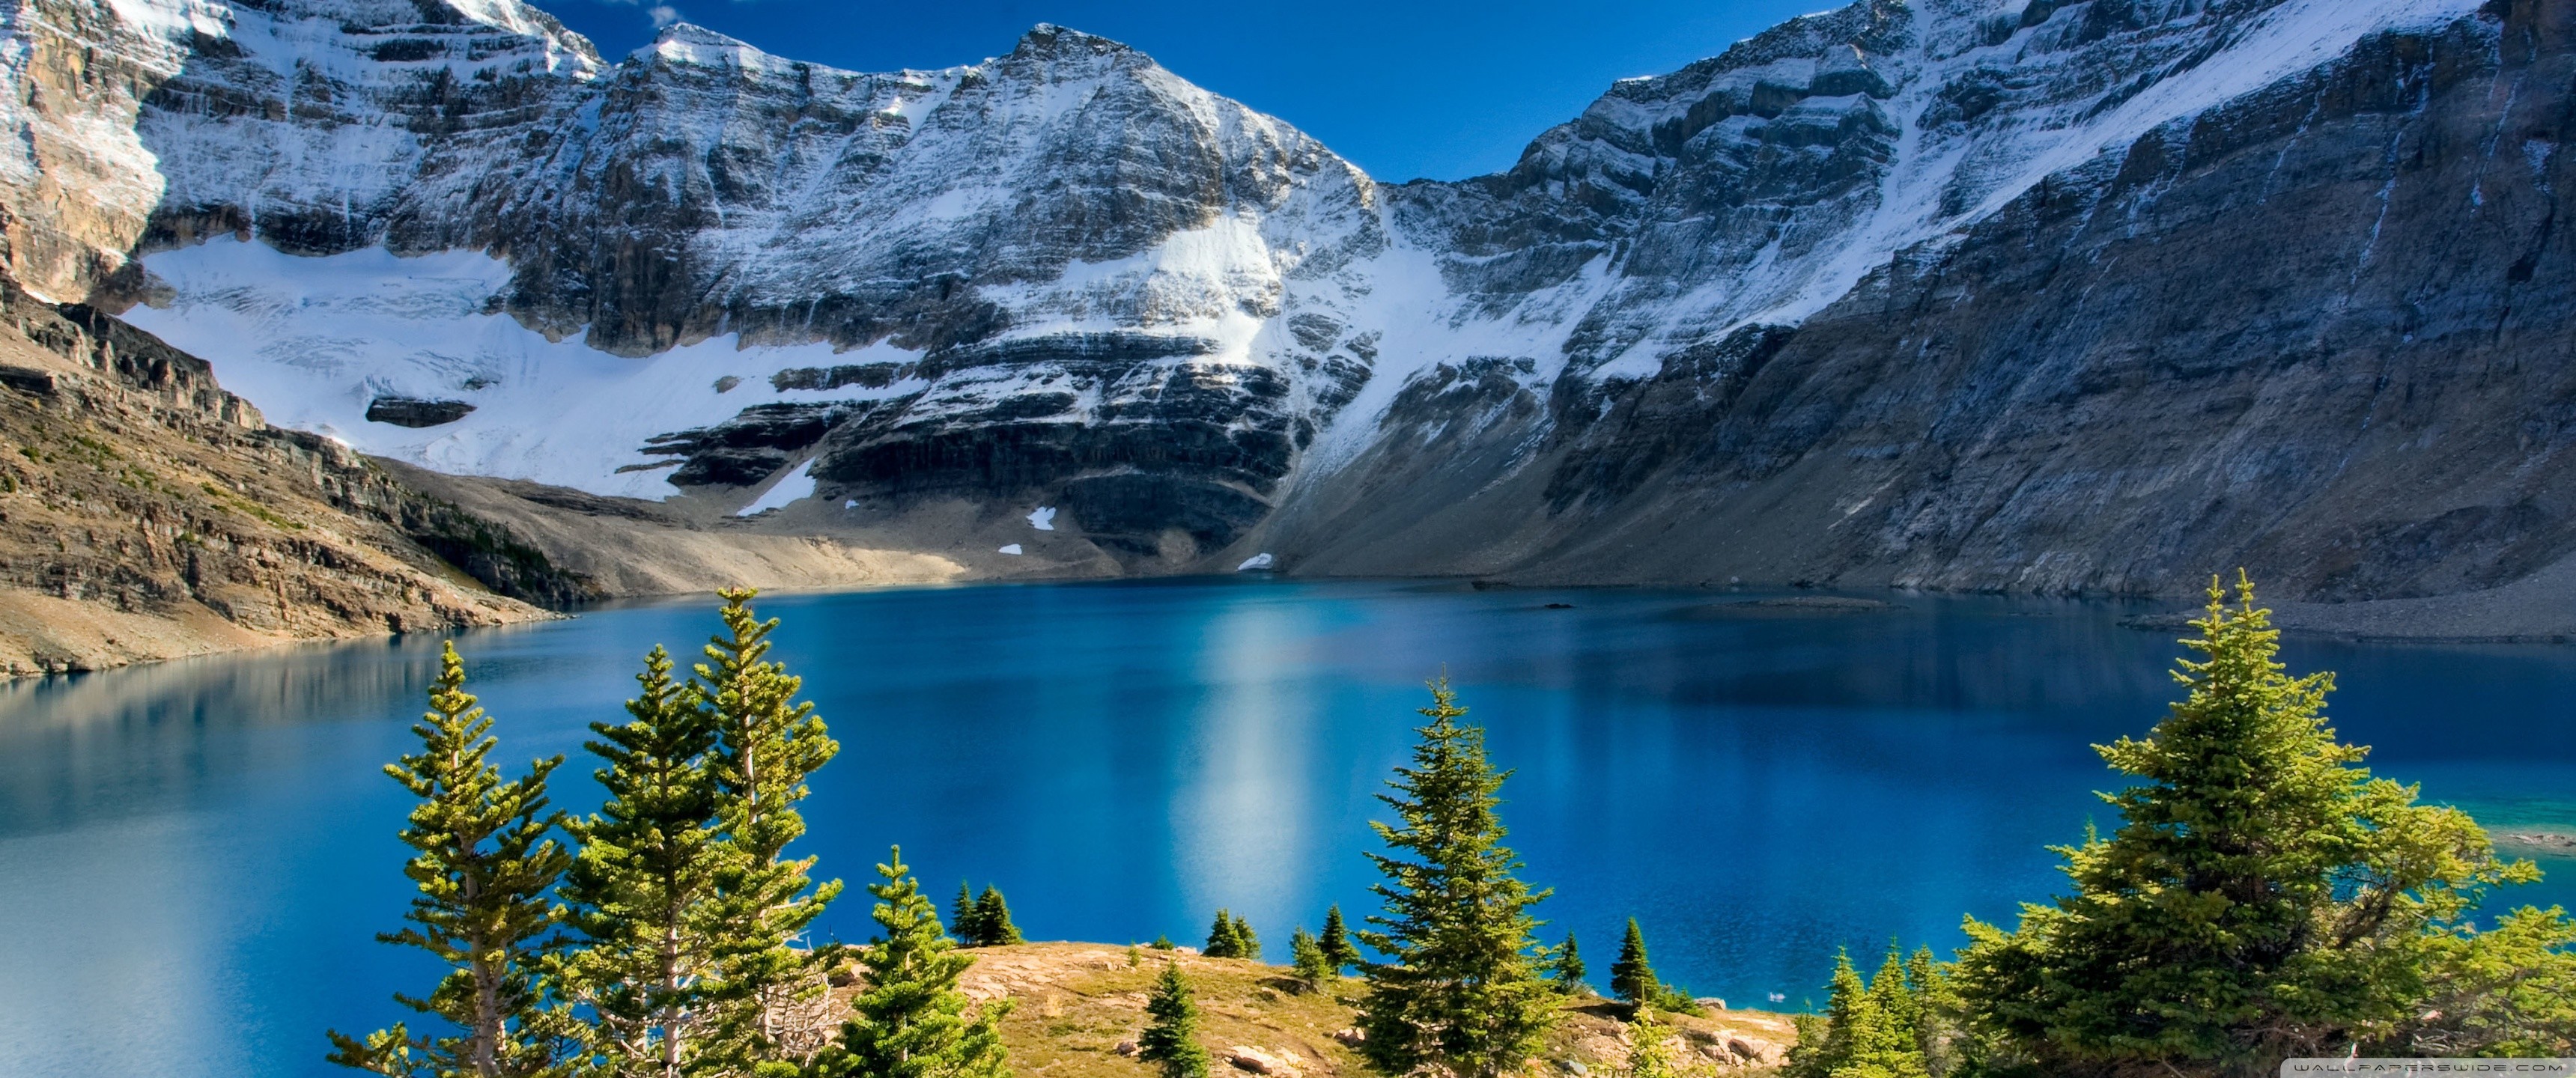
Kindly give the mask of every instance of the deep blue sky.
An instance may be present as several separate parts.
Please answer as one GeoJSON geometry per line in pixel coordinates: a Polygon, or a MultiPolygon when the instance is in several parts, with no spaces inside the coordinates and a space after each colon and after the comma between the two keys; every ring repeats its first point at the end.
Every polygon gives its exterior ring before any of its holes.
{"type": "Polygon", "coordinates": [[[650,41],[657,15],[705,25],[783,56],[850,69],[940,68],[1005,53],[1030,25],[1051,22],[1125,41],[1201,86],[1290,121],[1382,180],[1462,177],[1508,168],[1530,137],[1578,112],[1618,77],[1666,73],[1793,15],[1839,5],[1833,0],[1294,0],[1254,4],[1201,0],[944,0],[888,4],[809,0],[534,0],[595,41],[612,60],[650,41]]]}

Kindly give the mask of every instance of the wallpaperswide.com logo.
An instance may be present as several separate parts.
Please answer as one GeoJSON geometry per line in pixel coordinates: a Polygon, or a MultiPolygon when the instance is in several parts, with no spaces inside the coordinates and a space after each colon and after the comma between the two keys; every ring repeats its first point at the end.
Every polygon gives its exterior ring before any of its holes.
{"type": "Polygon", "coordinates": [[[2453,1075],[2475,1075],[2520,1078],[2576,1078],[2576,1058],[2460,1058],[2438,1057],[2395,1058],[2293,1058],[2282,1063],[2280,1078],[2404,1078],[2408,1076],[2453,1075]]]}

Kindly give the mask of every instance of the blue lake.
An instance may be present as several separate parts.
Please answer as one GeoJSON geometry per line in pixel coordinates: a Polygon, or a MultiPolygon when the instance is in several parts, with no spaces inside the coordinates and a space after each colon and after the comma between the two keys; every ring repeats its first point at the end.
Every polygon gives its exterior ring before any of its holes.
{"type": "MultiPolygon", "coordinates": [[[[1222,581],[926,589],[768,597],[780,649],[843,745],[806,805],[821,873],[855,885],[822,926],[845,940],[867,937],[862,879],[895,841],[941,899],[963,879],[1000,885],[1031,938],[1198,942],[1219,905],[1248,916],[1278,961],[1294,925],[1317,926],[1327,903],[1367,913],[1373,796],[1409,746],[1424,679],[1446,668],[1511,778],[1504,813],[1532,881],[1556,890],[1540,912],[1605,969],[1623,918],[1638,916],[1667,978],[1738,1005],[1796,1007],[1817,996],[1836,946],[1956,945],[1961,915],[2003,920],[2059,882],[2045,844],[2075,840],[2111,778],[2087,745],[2149,728],[2171,697],[2172,634],[2120,628],[2115,604],[1901,595],[1897,611],[1835,615],[1723,606],[1744,596],[1710,592],[1473,590],[1434,584],[1222,581]]],[[[0,685],[0,1075],[323,1075],[324,1027],[360,1032],[402,1016],[388,992],[426,987],[419,960],[372,941],[403,909],[402,792],[377,769],[407,746],[439,642],[418,636],[0,685]]],[[[2290,665],[2341,672],[2332,713],[2346,739],[2375,744],[2374,765],[2499,827],[2576,827],[2576,648],[2364,645],[2292,639],[2290,665]]],[[[618,718],[641,654],[657,641],[688,652],[715,627],[709,601],[594,610],[573,621],[465,635],[472,688],[500,719],[504,759],[570,753],[557,801],[592,808],[585,724],[618,718]]],[[[2508,900],[2576,905],[2576,861],[2555,860],[2551,879],[2508,900]]]]}

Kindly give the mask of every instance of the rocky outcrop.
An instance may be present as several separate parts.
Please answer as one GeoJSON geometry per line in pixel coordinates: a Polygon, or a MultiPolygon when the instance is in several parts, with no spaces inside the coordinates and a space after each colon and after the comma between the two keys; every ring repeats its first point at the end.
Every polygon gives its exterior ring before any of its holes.
{"type": "Polygon", "coordinates": [[[51,306],[0,283],[0,359],[21,373],[0,396],[0,595],[0,670],[10,675],[80,669],[285,641],[496,624],[545,617],[531,602],[562,604],[597,594],[505,529],[405,487],[349,450],[314,435],[268,427],[249,404],[219,388],[205,364],[90,308],[51,306]]]}

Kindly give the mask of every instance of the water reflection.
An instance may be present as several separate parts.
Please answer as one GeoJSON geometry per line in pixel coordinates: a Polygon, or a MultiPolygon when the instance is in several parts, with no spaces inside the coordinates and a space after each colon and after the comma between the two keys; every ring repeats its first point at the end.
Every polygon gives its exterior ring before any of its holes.
{"type": "MultiPolygon", "coordinates": [[[[2087,746],[2151,725],[2170,696],[2168,637],[2118,628],[2115,609],[2045,601],[1908,597],[1884,613],[1786,616],[1706,593],[1505,591],[1232,581],[928,590],[776,597],[762,605],[788,622],[777,642],[844,746],[807,803],[821,874],[859,881],[897,840],[939,896],[962,877],[1003,886],[1032,938],[1195,941],[1219,904],[1250,916],[1278,959],[1291,926],[1316,927],[1327,902],[1365,913],[1373,797],[1408,748],[1424,679],[1447,667],[1513,778],[1504,812],[1532,880],[1558,890],[1539,912],[1605,954],[1626,915],[1644,920],[1665,973],[1691,988],[1740,1000],[1812,996],[1835,946],[1877,947],[1891,934],[1947,945],[1963,912],[1999,919],[2058,883],[2044,845],[2077,836],[2107,775],[2087,746]]],[[[400,792],[376,768],[404,748],[438,644],[421,638],[185,662],[102,675],[0,684],[0,952],[43,975],[0,978],[0,1074],[320,1075],[321,1028],[367,1029],[399,1016],[384,994],[419,980],[418,962],[371,940],[401,912],[400,792]]],[[[2334,714],[2347,737],[2378,745],[2373,764],[2507,826],[2576,826],[2576,648],[2389,648],[2302,641],[2289,661],[2344,671],[2334,714]]],[[[577,621],[464,638],[475,689],[503,723],[505,759],[578,751],[592,721],[615,721],[643,651],[665,641],[686,661],[714,624],[705,603],[600,610],[577,621]]],[[[846,899],[819,927],[843,938],[867,937],[866,903],[846,899]]],[[[559,771],[563,804],[594,804],[586,760],[559,771]]],[[[2576,898],[2576,863],[2564,862],[2536,900],[2576,898]]]]}

